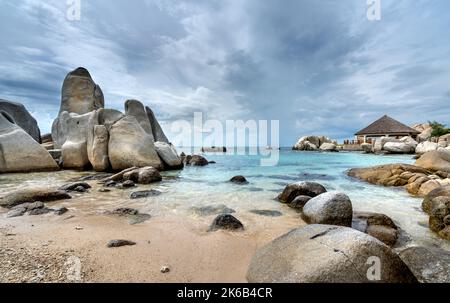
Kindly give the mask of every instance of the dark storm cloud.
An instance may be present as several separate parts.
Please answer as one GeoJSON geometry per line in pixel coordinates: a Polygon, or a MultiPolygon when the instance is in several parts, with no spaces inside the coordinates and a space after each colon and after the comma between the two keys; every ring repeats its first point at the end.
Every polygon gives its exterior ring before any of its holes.
{"type": "Polygon", "coordinates": [[[230,119],[280,119],[281,143],[289,146],[304,134],[323,134],[336,138],[351,137],[355,131],[386,113],[407,123],[436,119],[449,124],[450,99],[448,86],[450,75],[450,41],[446,38],[446,28],[450,28],[450,20],[446,15],[450,5],[447,0],[383,1],[382,21],[370,23],[366,17],[367,1],[297,0],[273,1],[242,0],[182,1],[163,0],[119,1],[82,0],[81,21],[69,22],[65,16],[67,7],[65,1],[7,0],[0,3],[0,36],[3,46],[0,50],[0,97],[22,102],[36,115],[44,132],[49,130],[52,120],[58,111],[60,88],[66,73],[79,66],[85,66],[104,91],[108,107],[123,109],[123,102],[129,98],[136,98],[151,106],[159,118],[168,122],[180,119],[192,120],[194,111],[203,111],[205,118],[230,119]]]}

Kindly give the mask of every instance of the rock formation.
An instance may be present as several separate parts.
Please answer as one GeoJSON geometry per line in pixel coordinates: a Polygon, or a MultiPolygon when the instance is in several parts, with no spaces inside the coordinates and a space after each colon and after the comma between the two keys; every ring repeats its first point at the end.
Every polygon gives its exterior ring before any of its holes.
{"type": "Polygon", "coordinates": [[[13,119],[15,124],[23,129],[27,133],[36,141],[41,144],[41,137],[40,130],[38,126],[37,122],[31,114],[27,110],[24,105],[14,102],[4,100],[0,99],[0,111],[3,111],[9,114],[9,116],[13,119]]]}
{"type": "Polygon", "coordinates": [[[304,151],[316,151],[320,150],[325,151],[337,151],[337,147],[334,141],[333,143],[329,138],[322,136],[306,136],[301,138],[300,138],[296,144],[294,145],[293,150],[304,151]]]}

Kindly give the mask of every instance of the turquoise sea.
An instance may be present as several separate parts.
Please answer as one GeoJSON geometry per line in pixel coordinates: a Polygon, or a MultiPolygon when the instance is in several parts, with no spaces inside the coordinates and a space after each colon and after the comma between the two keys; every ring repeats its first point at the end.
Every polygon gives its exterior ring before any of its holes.
{"type": "MultiPolygon", "coordinates": [[[[270,226],[287,224],[289,228],[300,222],[300,214],[274,199],[287,184],[300,181],[315,181],[324,185],[329,191],[334,190],[346,193],[350,197],[355,211],[366,211],[383,213],[391,217],[411,238],[410,245],[440,246],[450,251],[450,245],[430,232],[427,226],[428,217],[421,209],[422,199],[412,197],[402,188],[387,188],[366,183],[347,177],[347,169],[393,163],[414,163],[412,156],[385,156],[343,152],[337,153],[299,152],[282,148],[277,166],[264,167],[260,165],[261,156],[212,154],[205,154],[206,159],[217,162],[204,167],[188,167],[180,171],[164,172],[165,180],[160,183],[144,186],[139,186],[138,190],[155,189],[163,192],[159,196],[136,200],[130,200],[130,193],[138,189],[115,190],[110,193],[98,193],[96,189],[59,204],[95,215],[119,207],[136,207],[142,212],[151,213],[153,217],[175,216],[203,231],[211,221],[211,217],[197,217],[192,214],[192,207],[199,207],[224,205],[235,210],[238,218],[242,220],[253,234],[263,233],[270,226]],[[255,210],[273,210],[283,213],[278,217],[262,217],[249,212],[255,210]],[[246,185],[238,185],[227,182],[235,175],[244,175],[250,183],[246,185]]],[[[55,173],[41,173],[0,175],[0,196],[17,189],[38,186],[58,186],[68,182],[72,178],[80,176],[80,172],[63,171],[55,173]]],[[[188,155],[192,150],[178,148],[178,152],[185,151],[188,155]]]]}

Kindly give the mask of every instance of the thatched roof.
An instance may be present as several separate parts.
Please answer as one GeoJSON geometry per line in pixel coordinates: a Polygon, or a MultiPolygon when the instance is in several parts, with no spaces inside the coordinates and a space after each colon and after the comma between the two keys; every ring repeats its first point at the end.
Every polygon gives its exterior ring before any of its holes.
{"type": "Polygon", "coordinates": [[[362,130],[356,133],[357,136],[362,135],[372,135],[395,134],[405,134],[416,135],[421,133],[413,128],[407,126],[396,120],[386,115],[381,118],[362,130]]]}

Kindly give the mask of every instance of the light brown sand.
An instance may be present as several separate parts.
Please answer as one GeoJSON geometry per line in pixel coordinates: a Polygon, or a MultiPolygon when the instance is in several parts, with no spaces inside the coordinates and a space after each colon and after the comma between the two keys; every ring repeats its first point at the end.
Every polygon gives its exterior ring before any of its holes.
{"type": "Polygon", "coordinates": [[[247,229],[242,232],[232,232],[222,231],[211,233],[206,232],[209,223],[215,216],[198,219],[171,214],[154,217],[148,221],[138,225],[129,225],[125,219],[103,215],[86,214],[79,210],[72,210],[61,217],[51,214],[40,216],[27,216],[7,219],[0,213],[0,242],[3,260],[0,264],[0,282],[74,282],[70,275],[73,271],[72,261],[75,256],[81,261],[81,282],[246,282],[246,272],[252,256],[256,249],[285,233],[304,224],[299,220],[286,220],[291,223],[278,224],[283,217],[275,218],[263,217],[255,215],[235,216],[242,220],[247,229]],[[107,242],[114,239],[124,239],[136,242],[135,246],[116,248],[106,248],[107,242]],[[170,272],[164,274],[160,271],[162,266],[170,267],[170,272]],[[21,265],[15,264],[14,260],[21,260],[21,265]],[[36,269],[40,269],[39,274],[33,274],[36,269]]]}

